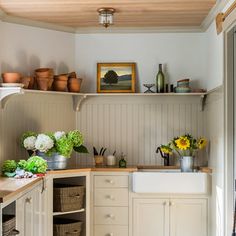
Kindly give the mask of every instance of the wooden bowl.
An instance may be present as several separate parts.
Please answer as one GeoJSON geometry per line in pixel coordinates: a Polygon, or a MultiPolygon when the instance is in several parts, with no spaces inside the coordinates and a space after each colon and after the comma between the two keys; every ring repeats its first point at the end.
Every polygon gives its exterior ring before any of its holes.
{"type": "Polygon", "coordinates": [[[35,74],[37,77],[44,78],[49,78],[47,77],[53,76],[54,73],[52,68],[40,68],[35,70],[35,74]]]}
{"type": "Polygon", "coordinates": [[[20,83],[21,78],[21,74],[16,72],[5,72],[7,73],[2,73],[3,84],[4,83],[20,83]]]}

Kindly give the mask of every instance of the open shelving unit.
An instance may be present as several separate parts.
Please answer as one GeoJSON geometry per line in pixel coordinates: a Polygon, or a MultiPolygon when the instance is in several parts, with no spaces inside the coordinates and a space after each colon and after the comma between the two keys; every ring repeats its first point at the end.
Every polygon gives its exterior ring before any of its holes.
{"type": "Polygon", "coordinates": [[[205,101],[207,96],[207,93],[78,93],[64,92],[50,91],[32,90],[24,89],[17,87],[12,87],[10,88],[0,88],[0,97],[1,107],[4,108],[8,99],[10,99],[13,95],[26,94],[31,94],[52,95],[56,95],[71,96],[73,101],[73,107],[74,111],[80,111],[83,102],[87,99],[93,97],[119,97],[123,96],[138,97],[153,97],[174,96],[194,96],[199,97],[200,100],[201,110],[204,110],[205,101]]]}
{"type": "Polygon", "coordinates": [[[53,211],[52,216],[54,222],[54,219],[66,219],[77,220],[81,222],[82,222],[82,227],[81,236],[85,236],[89,234],[87,233],[88,229],[87,228],[88,224],[86,224],[87,219],[86,215],[90,214],[89,213],[87,207],[87,203],[88,205],[87,199],[88,199],[86,190],[88,181],[87,177],[82,175],[80,176],[74,176],[66,177],[54,178],[53,181],[53,187],[58,184],[61,184],[69,187],[70,186],[77,186],[77,185],[86,187],[85,188],[85,193],[83,202],[83,206],[81,209],[70,211],[63,211],[61,212],[53,211]]]}

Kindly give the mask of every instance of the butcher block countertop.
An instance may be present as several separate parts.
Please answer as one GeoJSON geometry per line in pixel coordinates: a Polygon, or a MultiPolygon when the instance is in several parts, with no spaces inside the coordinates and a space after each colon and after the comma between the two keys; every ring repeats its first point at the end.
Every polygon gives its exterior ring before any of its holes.
{"type": "Polygon", "coordinates": [[[2,177],[1,179],[0,177],[0,203],[3,203],[10,199],[16,195],[26,190],[38,182],[42,180],[42,178],[19,179],[9,178],[2,177]]]}
{"type": "MultiPolygon", "coordinates": [[[[42,177],[26,179],[19,179],[0,177],[0,203],[3,203],[9,200],[15,196],[21,193],[34,185],[38,182],[42,180],[42,177]]],[[[98,167],[90,166],[92,167],[83,167],[71,169],[64,170],[60,170],[48,171],[46,175],[57,174],[67,174],[72,173],[89,172],[93,171],[94,172],[129,172],[131,173],[137,171],[141,169],[179,169],[179,167],[173,166],[167,166],[169,167],[161,166],[131,166],[126,168],[112,167],[108,167],[104,166],[98,167]]],[[[212,173],[212,169],[207,167],[202,167],[197,169],[201,172],[208,173],[212,173]]]]}

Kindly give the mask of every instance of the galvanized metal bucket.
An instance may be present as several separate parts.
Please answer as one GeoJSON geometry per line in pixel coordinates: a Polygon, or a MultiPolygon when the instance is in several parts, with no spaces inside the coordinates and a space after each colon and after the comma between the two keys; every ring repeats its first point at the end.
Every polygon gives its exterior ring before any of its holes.
{"type": "Polygon", "coordinates": [[[67,167],[68,158],[57,153],[52,153],[52,155],[51,156],[47,156],[46,154],[41,152],[37,152],[36,154],[41,157],[45,160],[47,161],[48,167],[49,170],[66,169],[67,167]]]}
{"type": "Polygon", "coordinates": [[[194,168],[194,157],[192,156],[184,156],[180,158],[180,162],[181,172],[193,172],[194,168]]]}

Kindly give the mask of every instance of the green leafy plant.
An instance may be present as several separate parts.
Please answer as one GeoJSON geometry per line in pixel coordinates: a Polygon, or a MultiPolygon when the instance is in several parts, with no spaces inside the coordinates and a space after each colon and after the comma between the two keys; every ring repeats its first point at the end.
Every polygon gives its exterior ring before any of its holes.
{"type": "Polygon", "coordinates": [[[25,170],[27,166],[27,161],[25,160],[20,160],[17,164],[17,168],[19,168],[25,170]]]}
{"type": "Polygon", "coordinates": [[[5,172],[11,173],[15,172],[16,168],[17,168],[17,164],[15,160],[7,160],[5,161],[4,161],[2,166],[2,170],[3,174],[5,172]]]}
{"type": "Polygon", "coordinates": [[[88,151],[86,147],[82,145],[84,141],[83,136],[79,130],[74,130],[67,133],[63,131],[58,131],[54,133],[49,133],[35,134],[37,133],[31,131],[27,132],[22,135],[21,142],[23,146],[28,152],[31,155],[36,154],[40,155],[39,152],[43,153],[50,157],[53,153],[57,153],[66,157],[70,157],[73,150],[79,153],[88,153],[88,151]]]}
{"type": "Polygon", "coordinates": [[[27,161],[27,164],[25,170],[29,171],[33,173],[45,173],[47,169],[48,165],[47,167],[47,162],[42,158],[38,156],[34,156],[30,157],[27,161]]]}

